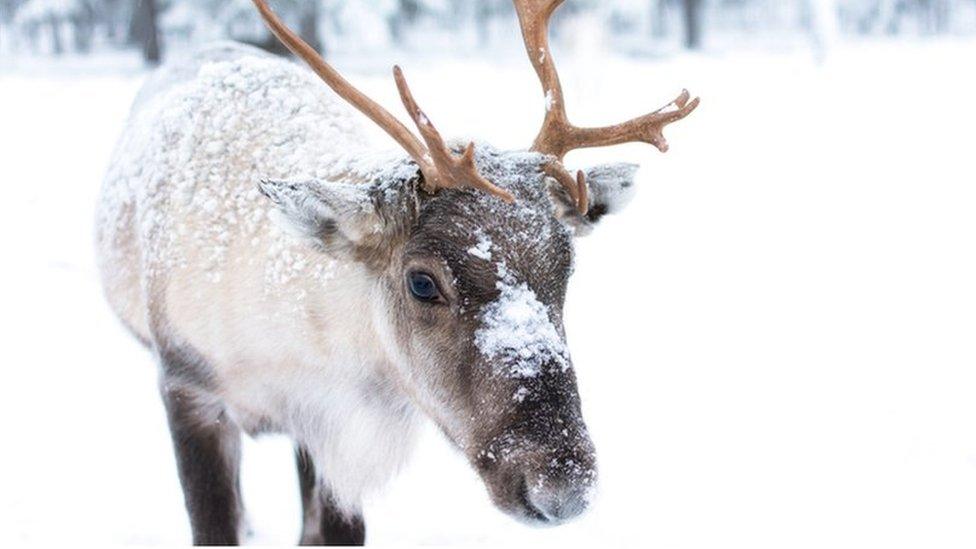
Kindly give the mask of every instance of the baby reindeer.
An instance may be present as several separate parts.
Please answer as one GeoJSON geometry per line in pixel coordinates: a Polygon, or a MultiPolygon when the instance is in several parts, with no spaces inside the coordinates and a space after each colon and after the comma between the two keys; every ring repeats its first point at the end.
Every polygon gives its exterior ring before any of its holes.
{"type": "Polygon", "coordinates": [[[99,207],[97,239],[103,284],[112,309],[155,357],[195,544],[237,544],[244,516],[238,473],[241,433],[285,433],[295,440],[304,514],[302,544],[363,544],[366,535],[361,510],[362,496],[385,482],[404,461],[423,416],[433,421],[480,475],[495,506],[529,524],[557,524],[576,517],[586,508],[597,477],[594,449],[582,417],[573,365],[565,340],[562,309],[573,258],[573,238],[625,204],[633,185],[634,165],[600,166],[571,175],[561,160],[571,150],[639,141],[667,150],[663,127],[690,114],[698,104],[686,91],[665,108],[622,124],[597,129],[570,124],[547,36],[548,21],[562,0],[519,0],[515,3],[528,55],[541,81],[548,109],[531,151],[504,152],[485,146],[447,144],[418,105],[398,67],[393,73],[403,102],[420,138],[343,78],[278,19],[263,0],[253,0],[270,29],[334,91],[326,91],[310,73],[288,62],[236,44],[221,44],[156,74],[139,94],[110,166],[99,207]],[[387,132],[406,154],[371,151],[352,113],[339,97],[387,132]]]}

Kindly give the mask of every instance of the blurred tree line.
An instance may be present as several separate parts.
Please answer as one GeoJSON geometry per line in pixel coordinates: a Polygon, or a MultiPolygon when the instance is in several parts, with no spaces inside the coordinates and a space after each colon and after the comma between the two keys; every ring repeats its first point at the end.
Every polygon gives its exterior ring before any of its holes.
{"type": "MultiPolygon", "coordinates": [[[[809,35],[816,42],[826,41],[831,34],[877,35],[973,33],[976,26],[976,0],[568,0],[554,24],[557,37],[563,21],[586,12],[615,46],[635,51],[651,51],[665,47],[702,48],[712,36],[753,36],[758,34],[809,35]]],[[[139,48],[148,63],[159,63],[167,46],[229,38],[255,44],[276,52],[281,50],[260,21],[250,0],[0,0],[0,52],[85,53],[98,49],[139,48]]],[[[271,0],[274,9],[313,46],[327,54],[334,48],[367,50],[388,47],[412,47],[423,44],[433,47],[457,48],[461,44],[480,49],[491,46],[499,30],[514,26],[515,17],[510,0],[271,0]]]]}

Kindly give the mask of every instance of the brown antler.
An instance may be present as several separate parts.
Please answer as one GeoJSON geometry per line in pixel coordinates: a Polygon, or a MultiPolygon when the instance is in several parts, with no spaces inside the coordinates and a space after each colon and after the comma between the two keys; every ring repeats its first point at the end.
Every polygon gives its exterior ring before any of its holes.
{"type": "Polygon", "coordinates": [[[428,158],[439,168],[432,183],[435,188],[458,187],[463,185],[484,190],[499,197],[508,202],[513,202],[514,198],[509,192],[494,185],[479,174],[474,159],[474,143],[469,143],[461,157],[456,156],[446,145],[440,134],[427,116],[416,103],[399,66],[394,66],[394,77],[402,102],[418,128],[422,137],[427,144],[429,154],[428,158]]]}
{"type": "MultiPolygon", "coordinates": [[[[560,164],[565,154],[575,149],[615,145],[630,142],[644,142],[653,145],[663,152],[669,148],[662,132],[666,126],[687,116],[699,105],[698,97],[690,101],[690,94],[685,90],[673,101],[659,110],[617,125],[595,128],[578,127],[569,122],[558,72],[550,51],[548,35],[551,16],[564,0],[513,0],[515,5],[527,53],[542,85],[546,100],[546,114],[542,127],[533,144],[532,150],[553,156],[557,160],[546,166],[547,173],[552,174],[577,201],[578,209],[585,214],[585,183],[573,185],[573,179],[560,164]]],[[[580,172],[575,180],[577,184],[582,176],[580,172]]]]}
{"type": "Polygon", "coordinates": [[[449,150],[437,130],[416,104],[399,67],[395,67],[394,74],[404,105],[417,125],[427,146],[421,143],[412,132],[384,108],[361,92],[348,82],[311,47],[285,25],[270,8],[265,0],[252,0],[270,29],[287,48],[300,58],[331,88],[341,97],[365,115],[388,134],[417,162],[424,177],[424,186],[430,193],[442,188],[457,188],[468,187],[482,189],[508,202],[513,202],[514,198],[509,192],[490,183],[478,174],[474,161],[474,145],[470,143],[460,158],[449,150]]]}

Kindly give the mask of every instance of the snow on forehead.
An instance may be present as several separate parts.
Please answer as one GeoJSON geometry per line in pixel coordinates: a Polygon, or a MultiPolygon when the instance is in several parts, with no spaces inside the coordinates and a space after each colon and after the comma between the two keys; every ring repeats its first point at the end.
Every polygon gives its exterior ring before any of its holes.
{"type": "Polygon", "coordinates": [[[527,246],[543,246],[555,237],[563,241],[569,239],[569,229],[555,219],[555,209],[546,186],[545,177],[539,170],[545,158],[538,153],[518,151],[499,151],[486,144],[479,143],[476,147],[476,161],[480,174],[496,185],[510,191],[516,198],[515,204],[509,204],[490,194],[479,191],[471,194],[473,200],[461,207],[474,220],[491,220],[485,228],[498,240],[502,239],[521,243],[527,246]]]}

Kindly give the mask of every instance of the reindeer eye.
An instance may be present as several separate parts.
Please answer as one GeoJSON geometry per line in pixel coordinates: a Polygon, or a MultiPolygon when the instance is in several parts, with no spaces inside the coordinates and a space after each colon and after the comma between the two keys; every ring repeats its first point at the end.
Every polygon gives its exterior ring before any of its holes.
{"type": "Polygon", "coordinates": [[[409,289],[414,298],[423,302],[433,302],[438,300],[440,296],[440,292],[432,276],[423,272],[411,272],[408,276],[408,283],[409,289]]]}

